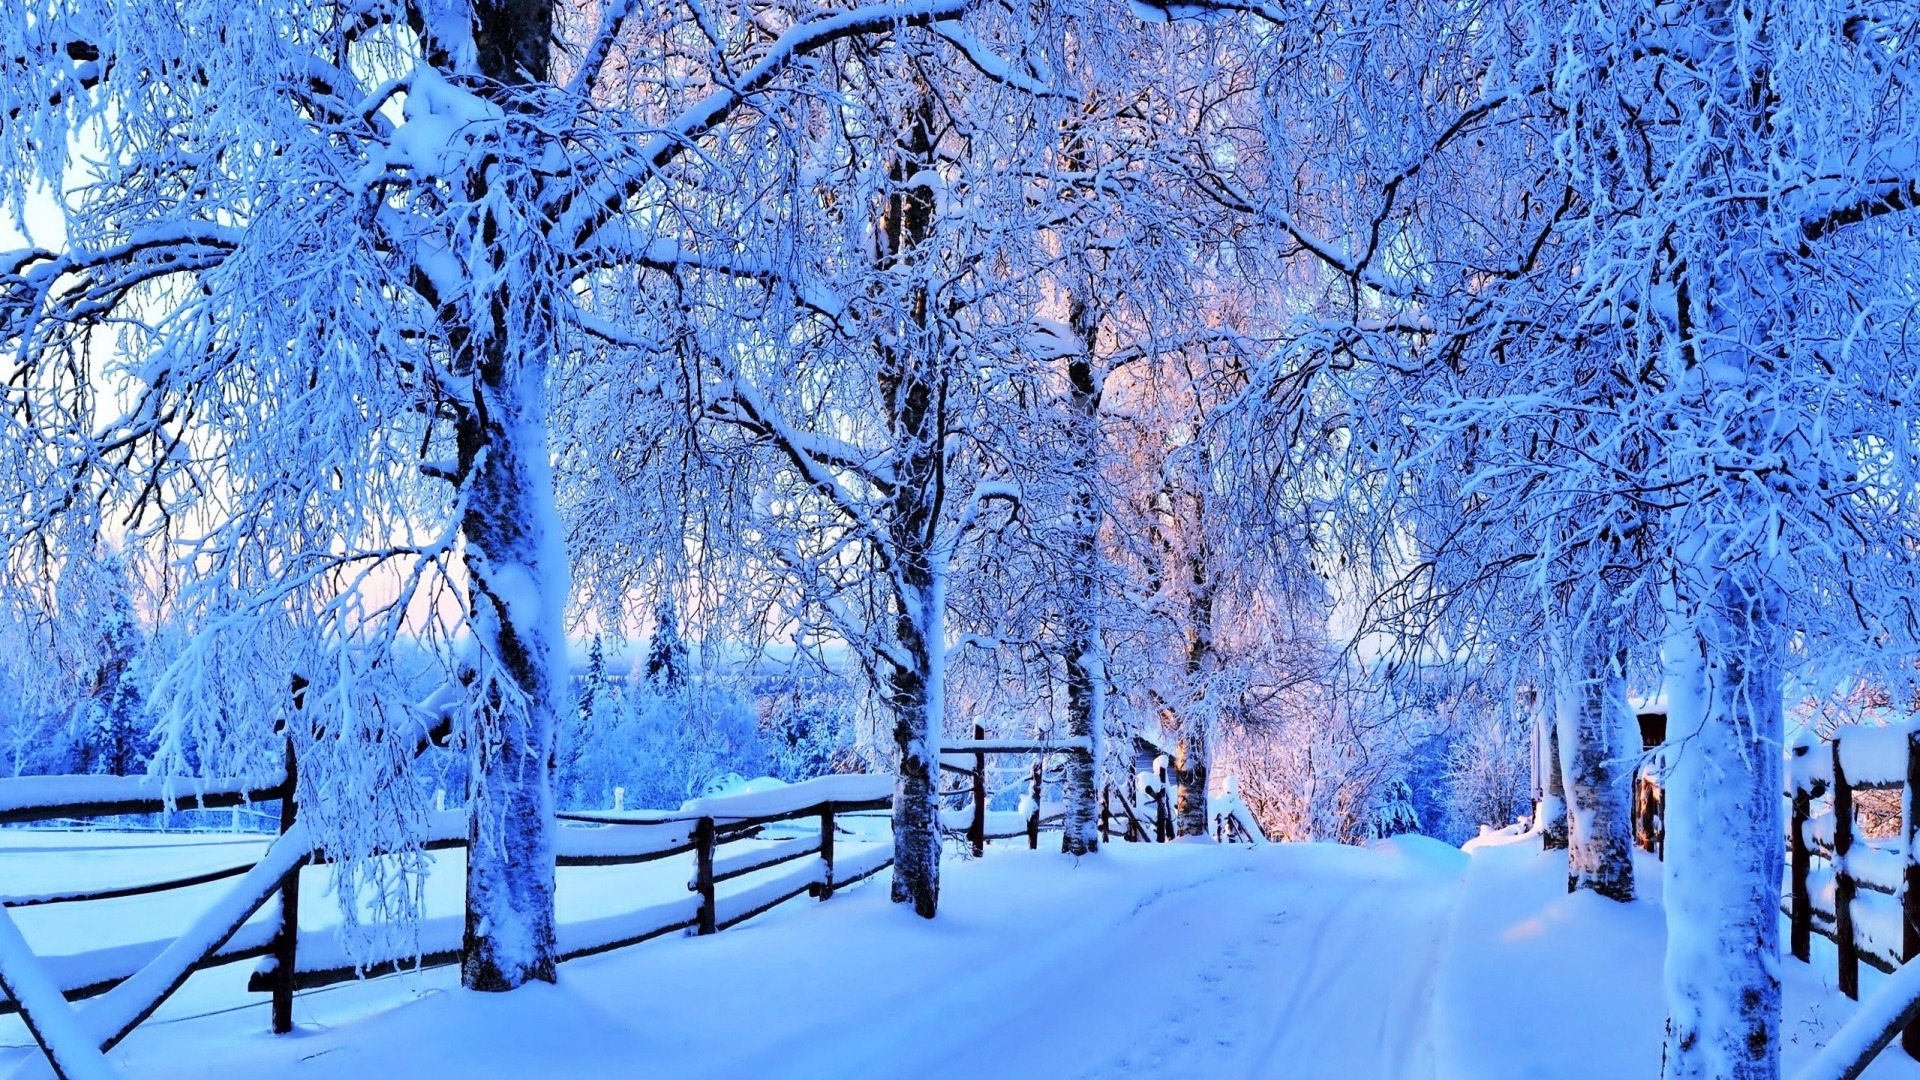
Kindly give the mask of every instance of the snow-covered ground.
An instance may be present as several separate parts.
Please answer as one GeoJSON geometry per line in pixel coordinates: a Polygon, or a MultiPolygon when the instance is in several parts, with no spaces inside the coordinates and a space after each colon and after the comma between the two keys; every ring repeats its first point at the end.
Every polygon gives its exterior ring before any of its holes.
{"type": "MultiPolygon", "coordinates": [[[[112,1056],[128,1077],[343,1078],[379,1076],[775,1078],[988,1077],[1270,1077],[1357,1080],[1570,1080],[1658,1076],[1662,1024],[1658,863],[1642,862],[1642,900],[1628,906],[1564,893],[1564,862],[1528,841],[1477,843],[1471,856],[1418,837],[1362,849],[1327,846],[1113,845],[1087,860],[996,845],[985,859],[948,861],[939,919],[928,923],[888,902],[884,874],[820,904],[802,899],[715,938],[671,937],[565,965],[560,985],[496,996],[462,993],[451,968],[302,993],[295,1036],[269,1036],[265,1000],[239,992],[247,965],[200,976],[112,1056]]],[[[1788,960],[1787,1071],[1849,1014],[1818,954],[1812,967],[1788,960]]],[[[18,833],[0,833],[0,875],[11,892],[31,859],[73,872],[62,844],[39,833],[28,855],[18,833]]],[[[0,1075],[33,1051],[17,1018],[0,1019],[0,1075]]],[[[1867,1074],[1870,1080],[1920,1079],[1920,1068],[1893,1050],[1867,1074]]],[[[149,840],[130,857],[161,860],[169,850],[149,840]]],[[[77,934],[23,921],[32,936],[77,934]]],[[[216,865],[221,855],[193,851],[194,865],[216,865]]],[[[101,936],[141,931],[102,923],[101,936]]]]}

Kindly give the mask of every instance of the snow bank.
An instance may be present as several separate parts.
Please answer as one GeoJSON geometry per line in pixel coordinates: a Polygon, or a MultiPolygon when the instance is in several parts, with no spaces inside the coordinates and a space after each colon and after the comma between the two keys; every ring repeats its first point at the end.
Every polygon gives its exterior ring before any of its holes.
{"type": "MultiPolygon", "coordinates": [[[[1535,837],[1517,837],[1501,842],[1490,836],[1473,847],[1438,975],[1434,1008],[1436,1080],[1516,1080],[1660,1076],[1665,1020],[1663,980],[1664,918],[1659,905],[1643,900],[1623,905],[1588,892],[1567,895],[1564,852],[1542,855],[1535,837]]],[[[1660,870],[1642,861],[1642,892],[1660,870]]]]}
{"type": "MultiPolygon", "coordinates": [[[[71,992],[130,977],[158,957],[174,939],[166,938],[89,949],[86,942],[67,943],[80,947],[81,951],[42,954],[38,959],[62,992],[71,992]]],[[[276,924],[270,919],[262,919],[242,926],[214,956],[214,960],[242,960],[268,948],[276,933],[276,924]]]]}
{"type": "Polygon", "coordinates": [[[24,1004],[31,1015],[30,1022],[37,1039],[47,1047],[62,1076],[70,1080],[108,1080],[114,1075],[89,1031],[80,1023],[53,979],[31,951],[12,919],[0,910],[0,985],[24,1004]]]}
{"type": "Polygon", "coordinates": [[[1794,1076],[1794,1080],[1846,1080],[1858,1074],[1851,1071],[1853,1064],[1870,1053],[1920,1000],[1920,963],[1905,966],[1883,982],[1876,991],[1866,996],[1854,1016],[1830,1037],[1826,1045],[1794,1076]]]}
{"type": "Polygon", "coordinates": [[[568,959],[600,952],[692,925],[697,918],[700,902],[699,897],[691,895],[634,911],[571,923],[561,923],[557,928],[558,945],[562,957],[568,959]]]}

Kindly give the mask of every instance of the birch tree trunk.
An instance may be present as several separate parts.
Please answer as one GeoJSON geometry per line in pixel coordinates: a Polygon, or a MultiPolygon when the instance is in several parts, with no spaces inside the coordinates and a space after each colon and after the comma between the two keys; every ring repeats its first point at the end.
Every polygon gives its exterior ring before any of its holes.
{"type": "Polygon", "coordinates": [[[1062,851],[1074,855],[1085,855],[1098,849],[1098,766],[1106,687],[1105,653],[1100,630],[1099,513],[1093,479],[1100,459],[1100,389],[1093,370],[1097,325],[1090,305],[1075,297],[1070,309],[1070,324],[1081,344],[1080,353],[1068,359],[1067,384],[1074,451],[1072,462],[1072,532],[1069,559],[1070,605],[1066,662],[1067,732],[1070,737],[1088,739],[1090,753],[1069,755],[1065,763],[1062,851]]]}
{"type": "MultiPolygon", "coordinates": [[[[529,219],[537,212],[538,188],[533,178],[483,161],[469,178],[466,193],[480,211],[467,242],[486,259],[486,284],[454,302],[465,304],[465,321],[450,333],[457,368],[470,372],[473,390],[457,421],[458,448],[468,493],[461,528],[471,624],[484,659],[470,730],[469,840],[461,983],[471,990],[498,991],[556,978],[552,776],[555,729],[567,695],[563,610],[569,596],[569,573],[549,462],[544,382],[554,341],[553,305],[537,283],[541,245],[529,219]]],[[[506,110],[529,108],[525,89],[548,79],[552,0],[482,0],[474,5],[473,37],[485,94],[495,95],[506,110]]]]}
{"type": "Polygon", "coordinates": [[[568,570],[556,513],[541,400],[545,370],[541,351],[548,345],[503,336],[478,374],[481,408],[470,413],[461,435],[476,447],[468,508],[462,524],[472,626],[498,677],[478,684],[477,720],[470,731],[469,839],[462,983],[471,990],[508,990],[532,980],[555,980],[553,813],[551,774],[555,727],[565,698],[563,607],[567,594],[568,570]]]}
{"type": "Polygon", "coordinates": [[[895,787],[893,818],[894,860],[891,894],[894,903],[910,903],[916,913],[928,919],[936,915],[939,891],[941,843],[938,816],[938,743],[943,724],[944,668],[942,649],[944,602],[943,592],[936,577],[914,591],[899,619],[898,642],[916,661],[911,667],[893,666],[888,675],[888,705],[892,712],[894,737],[900,760],[895,787]]]}
{"type": "Polygon", "coordinates": [[[1778,183],[1783,135],[1772,112],[1779,100],[1768,63],[1779,40],[1779,8],[1714,0],[1694,8],[1690,36],[1681,38],[1700,80],[1697,98],[1706,140],[1685,205],[1714,207],[1685,246],[1676,274],[1678,356],[1686,361],[1683,404],[1696,431],[1676,458],[1699,460],[1701,507],[1678,529],[1666,655],[1669,672],[1669,726],[1666,757],[1667,1080],[1776,1080],[1780,1074],[1779,894],[1784,860],[1781,794],[1786,598],[1779,577],[1793,568],[1782,550],[1780,497],[1818,464],[1807,461],[1807,433],[1817,429],[1783,379],[1793,365],[1820,363],[1793,345],[1795,305],[1803,300],[1775,218],[1744,194],[1756,183],[1778,183]]]}
{"type": "Polygon", "coordinates": [[[1197,444],[1200,460],[1193,496],[1193,538],[1187,553],[1189,574],[1187,646],[1185,665],[1187,687],[1193,706],[1183,720],[1182,729],[1176,741],[1171,768],[1175,794],[1175,826],[1177,836],[1211,836],[1208,796],[1212,702],[1208,683],[1214,663],[1213,632],[1213,580],[1205,534],[1207,506],[1205,487],[1211,476],[1211,459],[1203,444],[1197,444]]]}
{"type": "Polygon", "coordinates": [[[1632,760],[1638,749],[1637,728],[1627,700],[1623,672],[1625,655],[1614,632],[1603,625],[1565,626],[1556,636],[1559,677],[1556,681],[1555,724],[1567,805],[1568,892],[1586,888],[1617,901],[1630,901],[1634,894],[1632,850],[1632,760]]]}
{"type": "Polygon", "coordinates": [[[888,170],[892,188],[880,223],[884,257],[911,282],[896,301],[896,332],[881,341],[879,378],[891,439],[900,454],[887,516],[896,608],[893,633],[896,659],[888,665],[887,689],[899,759],[893,818],[895,857],[892,879],[892,901],[911,904],[917,914],[930,919],[936,914],[939,888],[938,744],[943,728],[944,684],[945,554],[938,543],[946,448],[946,349],[931,305],[934,299],[918,265],[934,236],[935,194],[929,185],[937,170],[934,102],[925,84],[907,114],[898,154],[888,170]]]}

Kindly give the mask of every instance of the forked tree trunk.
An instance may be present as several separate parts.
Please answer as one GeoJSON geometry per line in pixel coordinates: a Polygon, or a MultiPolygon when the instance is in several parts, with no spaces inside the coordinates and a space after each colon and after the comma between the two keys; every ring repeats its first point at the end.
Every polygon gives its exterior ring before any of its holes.
{"type": "Polygon", "coordinates": [[[1568,891],[1588,889],[1615,900],[1630,901],[1634,894],[1632,850],[1632,764],[1638,750],[1637,728],[1626,695],[1623,671],[1625,656],[1613,632],[1603,626],[1570,626],[1557,635],[1556,725],[1567,803],[1568,891]]]}

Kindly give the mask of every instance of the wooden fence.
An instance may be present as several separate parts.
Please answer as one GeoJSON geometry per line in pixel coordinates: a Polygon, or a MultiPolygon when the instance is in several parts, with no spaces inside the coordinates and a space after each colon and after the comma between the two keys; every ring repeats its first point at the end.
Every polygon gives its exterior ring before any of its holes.
{"type": "Polygon", "coordinates": [[[942,827],[951,834],[963,835],[976,858],[982,856],[989,840],[1026,837],[1030,849],[1037,849],[1041,830],[1060,826],[1064,816],[1062,807],[1045,805],[1043,797],[1047,773],[1045,762],[1049,756],[1086,754],[1092,752],[1088,740],[988,738],[982,725],[974,725],[973,740],[944,743],[941,748],[941,771],[966,778],[968,788],[941,793],[943,798],[966,796],[966,809],[941,813],[942,827]],[[988,758],[1002,755],[1033,756],[1026,779],[1026,812],[1007,816],[990,812],[988,758]]]}
{"type": "MultiPolygon", "coordinates": [[[[1886,973],[1920,956],[1920,863],[1915,860],[1916,826],[1912,793],[1920,790],[1920,730],[1842,726],[1825,742],[1802,738],[1788,749],[1787,881],[1782,906],[1789,919],[1789,952],[1801,961],[1810,961],[1812,936],[1818,933],[1836,944],[1838,988],[1851,999],[1859,997],[1859,969],[1862,962],[1886,973]],[[1882,804],[1873,829],[1862,830],[1861,804],[1869,800],[1882,804]],[[1815,800],[1827,798],[1828,808],[1817,813],[1815,800]],[[1869,793],[1896,793],[1874,800],[1869,793]],[[1886,812],[1897,799],[1897,814],[1886,812]]],[[[1901,1043],[1910,1055],[1920,1059],[1919,1022],[1906,1028],[1901,1043]]]]}
{"type": "MultiPolygon", "coordinates": [[[[249,978],[248,991],[271,995],[271,1025],[276,1034],[292,1031],[295,992],[357,979],[459,963],[465,915],[424,918],[412,929],[408,948],[383,955],[351,954],[335,932],[300,932],[301,871],[333,860],[311,840],[299,816],[297,763],[289,742],[284,775],[267,780],[209,781],[183,778],[63,777],[0,779],[0,825],[277,804],[280,832],[260,858],[129,886],[0,896],[0,1014],[20,1013],[62,1080],[93,1075],[99,1060],[198,971],[254,959],[261,961],[249,978]],[[29,951],[6,910],[163,893],[239,879],[179,936],[60,957],[38,957],[29,951]],[[80,1044],[62,1043],[52,1032],[76,1029],[80,1044]],[[76,1013],[68,1003],[100,998],[76,1013]],[[253,919],[271,901],[273,918],[253,919]]],[[[692,855],[686,897],[556,927],[561,961],[627,947],[674,931],[715,934],[805,893],[823,899],[892,865],[891,843],[847,853],[836,842],[848,817],[890,813],[893,779],[885,776],[830,776],[759,793],[695,800],[677,812],[560,813],[554,842],[556,867],[621,867],[692,855]],[[720,885],[795,862],[794,868],[729,892],[720,885]]],[[[1037,849],[1040,831],[1061,818],[1042,804],[1047,756],[1091,753],[1087,740],[989,739],[977,725],[972,739],[943,746],[942,770],[968,776],[970,805],[942,823],[966,836],[977,856],[989,840],[1023,836],[1037,849]],[[1011,820],[988,811],[987,761],[993,755],[1033,755],[1027,778],[1028,806],[1011,820]]],[[[469,841],[465,812],[435,812],[423,843],[427,850],[464,849],[469,841]]],[[[444,738],[445,723],[424,735],[419,750],[444,738]]],[[[1162,804],[1156,828],[1170,828],[1170,816],[1162,804]]]]}
{"type": "MultiPolygon", "coordinates": [[[[53,777],[0,780],[0,825],[279,802],[282,831],[260,858],[190,875],[111,888],[0,896],[0,1014],[20,1012],[62,1078],[91,1075],[87,1050],[106,1053],[198,971],[253,959],[264,960],[249,979],[249,990],[271,994],[273,1031],[290,1032],[294,991],[393,972],[458,963],[464,916],[424,918],[406,955],[350,956],[333,931],[299,934],[300,870],[330,861],[310,840],[298,819],[292,759],[284,776],[271,783],[153,778],[53,777]],[[56,958],[35,957],[27,950],[6,909],[163,893],[233,878],[241,879],[180,936],[56,958]],[[53,1031],[75,1028],[93,1047],[56,1046],[53,1031]],[[52,1015],[72,1001],[101,999],[69,1017],[52,1015]],[[277,897],[275,918],[254,922],[253,915],[277,897]]],[[[892,865],[891,843],[855,852],[836,851],[843,819],[891,810],[891,777],[832,776],[755,794],[697,800],[678,813],[562,814],[555,845],[557,866],[617,866],[693,855],[688,897],[557,927],[562,961],[609,951],[681,929],[705,935],[729,928],[805,892],[821,899],[892,865]],[[730,892],[718,890],[721,884],[797,861],[801,866],[730,892]],[[810,827],[777,841],[763,836],[770,828],[807,821],[810,827]]],[[[435,814],[426,847],[455,850],[468,844],[465,814],[435,814]]]]}

